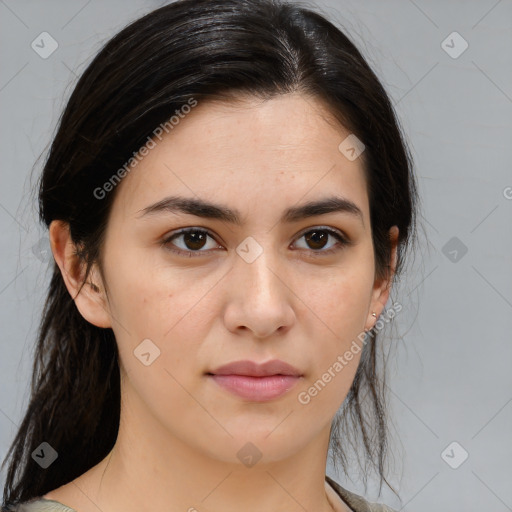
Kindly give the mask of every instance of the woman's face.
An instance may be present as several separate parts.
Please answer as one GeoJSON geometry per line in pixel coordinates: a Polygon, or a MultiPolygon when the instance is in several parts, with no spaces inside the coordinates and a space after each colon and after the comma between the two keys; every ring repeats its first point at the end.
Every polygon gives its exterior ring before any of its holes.
{"type": "Polygon", "coordinates": [[[108,295],[104,310],[76,302],[84,316],[95,325],[112,326],[118,344],[121,364],[125,421],[141,421],[158,436],[163,433],[216,459],[240,464],[238,449],[253,450],[250,441],[268,462],[291,455],[321,436],[328,437],[332,419],[348,393],[360,359],[361,334],[375,322],[371,311],[381,312],[388,297],[385,282],[374,282],[375,272],[367,190],[360,158],[347,158],[338,146],[350,134],[326,119],[328,114],[314,99],[296,94],[283,96],[264,102],[250,98],[241,104],[200,102],[162,138],[119,184],[107,228],[103,256],[105,283],[108,295]],[[246,359],[260,363],[278,359],[296,367],[301,377],[258,379],[254,377],[212,377],[216,367],[246,359]],[[247,390],[243,396],[223,387],[222,382],[247,390]],[[331,200],[328,207],[303,207],[331,200]],[[151,207],[173,197],[167,207],[151,207]],[[194,229],[188,234],[178,234],[183,228],[194,229]],[[341,207],[351,202],[352,209],[341,207]]]}

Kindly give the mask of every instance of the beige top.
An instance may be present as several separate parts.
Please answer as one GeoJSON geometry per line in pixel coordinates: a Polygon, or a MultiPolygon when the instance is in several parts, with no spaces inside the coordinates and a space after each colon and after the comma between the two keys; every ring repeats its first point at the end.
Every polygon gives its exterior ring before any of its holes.
{"type": "MultiPolygon", "coordinates": [[[[344,503],[354,512],[397,512],[385,505],[370,502],[361,496],[345,489],[338,484],[326,475],[325,482],[325,486],[328,499],[336,512],[345,512],[344,503]]],[[[64,505],[57,501],[41,498],[37,498],[18,505],[12,512],[76,512],[75,510],[64,505]]]]}
{"type": "Polygon", "coordinates": [[[341,486],[336,482],[326,475],[325,484],[327,496],[331,504],[337,512],[342,512],[343,510],[342,506],[343,502],[354,512],[395,512],[397,511],[385,505],[367,501],[365,498],[346,489],[341,486]]]}

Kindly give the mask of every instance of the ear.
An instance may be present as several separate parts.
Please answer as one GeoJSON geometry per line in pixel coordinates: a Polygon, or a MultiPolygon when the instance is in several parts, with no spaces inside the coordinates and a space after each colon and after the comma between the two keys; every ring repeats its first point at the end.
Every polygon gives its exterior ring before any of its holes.
{"type": "Polygon", "coordinates": [[[84,319],[98,327],[106,328],[112,325],[103,281],[96,265],[92,267],[89,276],[89,281],[80,289],[85,273],[85,265],[76,253],[77,247],[72,241],[68,223],[60,220],[53,220],[50,225],[49,230],[50,244],[55,261],[59,267],[65,284],[77,307],[84,319]]]}
{"type": "Polygon", "coordinates": [[[399,231],[397,226],[392,226],[389,232],[391,247],[390,267],[385,277],[375,280],[371,298],[370,311],[368,312],[367,325],[369,330],[373,325],[382,312],[388,300],[396,268],[397,256],[398,237],[399,231]],[[372,312],[376,312],[376,317],[372,316],[372,312]]]}

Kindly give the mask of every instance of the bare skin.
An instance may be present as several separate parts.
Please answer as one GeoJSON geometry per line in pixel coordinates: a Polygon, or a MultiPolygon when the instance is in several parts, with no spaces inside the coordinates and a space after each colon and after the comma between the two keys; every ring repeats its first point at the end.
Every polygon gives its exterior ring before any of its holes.
{"type": "MultiPolygon", "coordinates": [[[[331,423],[348,392],[359,362],[360,350],[307,405],[298,400],[348,349],[361,332],[372,327],[387,303],[393,272],[385,279],[376,279],[367,192],[361,159],[348,160],[337,147],[349,133],[331,120],[322,104],[311,98],[292,93],[265,102],[249,98],[242,103],[199,103],[119,184],[108,225],[103,255],[103,279],[96,266],[88,282],[74,301],[83,317],[96,326],[113,328],[119,349],[121,366],[121,423],[115,447],[100,463],[75,480],[44,495],[81,512],[132,512],[146,510],[229,512],[237,511],[324,512],[351,510],[336,494],[329,499],[324,481],[331,423]],[[280,397],[264,402],[245,400],[220,387],[206,373],[223,364],[244,358],[262,362],[276,358],[298,367],[302,375],[293,388],[280,397]],[[142,215],[142,210],[170,195],[204,200],[239,211],[242,225],[180,212],[142,215]],[[361,210],[361,216],[339,211],[286,222],[279,220],[286,209],[333,196],[349,199],[361,210]],[[145,338],[161,351],[148,367],[133,353],[145,338]],[[203,245],[181,234],[164,246],[161,240],[183,228],[193,228],[208,232],[203,245]],[[251,236],[263,252],[250,263],[236,251],[251,236]],[[243,446],[255,446],[262,457],[250,468],[236,454],[243,446]],[[324,228],[344,234],[352,242],[345,246],[324,228]],[[324,237],[311,240],[312,230],[324,237]]],[[[55,220],[50,227],[51,248],[72,297],[78,292],[82,270],[75,262],[67,225],[55,220]]],[[[395,268],[398,231],[395,225],[389,232],[394,243],[391,269],[395,268]]]]}

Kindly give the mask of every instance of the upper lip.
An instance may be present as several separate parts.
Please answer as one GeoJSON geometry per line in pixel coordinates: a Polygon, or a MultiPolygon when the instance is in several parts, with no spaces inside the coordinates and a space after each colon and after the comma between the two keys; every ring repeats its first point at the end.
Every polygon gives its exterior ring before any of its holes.
{"type": "Polygon", "coordinates": [[[210,374],[223,375],[239,375],[259,377],[278,375],[299,376],[303,375],[298,369],[287,363],[278,359],[274,359],[263,363],[259,363],[249,360],[242,360],[229,363],[209,372],[210,374]]]}

